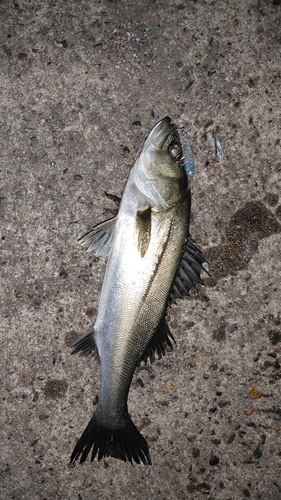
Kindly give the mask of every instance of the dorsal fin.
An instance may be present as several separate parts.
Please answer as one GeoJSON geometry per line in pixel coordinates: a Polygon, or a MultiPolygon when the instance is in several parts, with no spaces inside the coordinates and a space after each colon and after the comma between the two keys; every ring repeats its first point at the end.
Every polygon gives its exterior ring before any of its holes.
{"type": "Polygon", "coordinates": [[[201,271],[205,272],[209,275],[208,271],[202,265],[206,260],[200,250],[196,247],[193,239],[189,236],[185,245],[180,263],[174,278],[170,293],[168,300],[168,306],[176,302],[177,299],[189,295],[189,291],[193,288],[197,289],[198,284],[204,285],[200,275],[201,271]]]}
{"type": "Polygon", "coordinates": [[[108,194],[105,190],[104,193],[107,198],[111,200],[119,207],[119,206],[121,202],[121,198],[113,194],[109,193],[108,194]]]}
{"type": "Polygon", "coordinates": [[[118,216],[115,217],[100,223],[95,226],[78,240],[80,244],[88,246],[87,252],[96,251],[96,255],[105,257],[109,254],[112,244],[114,237],[114,233],[118,216]]]}

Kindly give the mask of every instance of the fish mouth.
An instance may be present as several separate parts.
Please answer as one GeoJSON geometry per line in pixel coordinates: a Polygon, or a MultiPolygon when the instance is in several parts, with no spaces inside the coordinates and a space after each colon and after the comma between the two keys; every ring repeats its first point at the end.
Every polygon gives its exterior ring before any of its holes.
{"type": "Polygon", "coordinates": [[[154,126],[145,142],[145,146],[147,147],[151,145],[155,147],[156,149],[160,149],[170,134],[176,131],[176,127],[171,121],[170,117],[167,116],[161,120],[154,126]]]}

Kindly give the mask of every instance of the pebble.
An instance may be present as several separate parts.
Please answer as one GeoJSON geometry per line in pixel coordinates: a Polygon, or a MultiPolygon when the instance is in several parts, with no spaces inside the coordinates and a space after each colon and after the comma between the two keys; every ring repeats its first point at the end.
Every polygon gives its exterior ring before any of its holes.
{"type": "Polygon", "coordinates": [[[278,357],[276,356],[278,355],[274,352],[269,352],[271,353],[267,353],[267,356],[274,358],[278,357]]]}
{"type": "Polygon", "coordinates": [[[233,324],[229,326],[227,330],[229,334],[230,333],[234,333],[232,332],[237,331],[238,327],[237,323],[233,323],[233,324]]]}
{"type": "Polygon", "coordinates": [[[138,121],[134,121],[132,124],[133,128],[137,128],[136,129],[141,127],[141,122],[137,120],[138,121]]]}
{"type": "Polygon", "coordinates": [[[258,459],[261,458],[263,451],[259,445],[254,451],[253,453],[254,457],[258,459]]]}
{"type": "Polygon", "coordinates": [[[57,47],[62,48],[67,48],[68,44],[67,40],[65,39],[61,41],[55,41],[54,43],[57,47]]]}
{"type": "Polygon", "coordinates": [[[64,268],[60,268],[62,269],[59,271],[59,277],[66,278],[68,277],[68,273],[64,268]]]}
{"type": "Polygon", "coordinates": [[[252,386],[251,385],[248,389],[248,396],[252,399],[257,399],[261,397],[262,393],[263,392],[259,389],[252,386]]]}
{"type": "Polygon", "coordinates": [[[210,461],[209,459],[209,464],[212,466],[214,466],[218,464],[219,462],[219,457],[215,456],[211,456],[210,461]]]}
{"type": "Polygon", "coordinates": [[[191,359],[190,357],[189,364],[191,367],[195,367],[196,366],[196,362],[195,358],[192,357],[191,359]]]}
{"type": "Polygon", "coordinates": [[[176,388],[176,384],[171,380],[169,380],[166,385],[167,385],[167,386],[170,390],[174,390],[176,388]]]}
{"type": "Polygon", "coordinates": [[[235,437],[236,434],[233,432],[232,432],[229,437],[227,441],[228,444],[230,444],[234,441],[235,437]]]}
{"type": "Polygon", "coordinates": [[[215,405],[213,408],[212,406],[209,410],[210,413],[215,413],[217,411],[217,407],[215,405]]]}
{"type": "Polygon", "coordinates": [[[221,440],[217,438],[216,438],[212,440],[212,443],[216,445],[217,445],[221,444],[221,440]]]}
{"type": "Polygon", "coordinates": [[[193,85],[194,81],[195,80],[192,80],[186,85],[185,90],[187,90],[193,85]]]}
{"type": "Polygon", "coordinates": [[[243,411],[245,415],[249,415],[254,411],[254,407],[252,406],[251,406],[247,408],[243,410],[243,411]]]}
{"type": "Polygon", "coordinates": [[[203,494],[208,494],[211,488],[209,484],[204,482],[199,484],[198,483],[198,488],[200,492],[201,490],[203,494]]]}
{"type": "Polygon", "coordinates": [[[192,328],[195,324],[194,322],[189,322],[186,324],[186,328],[188,329],[192,328]]]}
{"type": "Polygon", "coordinates": [[[44,420],[50,417],[48,416],[50,415],[44,414],[40,414],[39,416],[39,420],[44,420]]]}
{"type": "Polygon", "coordinates": [[[139,377],[138,376],[137,381],[141,388],[142,387],[143,388],[144,387],[144,383],[142,379],[139,377]]]}
{"type": "Polygon", "coordinates": [[[206,131],[210,129],[214,124],[214,121],[211,121],[207,122],[204,126],[204,130],[206,130],[206,131]]]}
{"type": "Polygon", "coordinates": [[[83,180],[83,176],[79,174],[75,174],[74,177],[75,180],[78,181],[82,181],[83,180]]]}
{"type": "Polygon", "coordinates": [[[34,304],[37,309],[41,304],[43,300],[42,298],[38,297],[37,296],[34,300],[34,304]]]}
{"type": "Polygon", "coordinates": [[[68,468],[75,468],[76,466],[76,462],[69,462],[67,465],[68,468]]]}
{"type": "Polygon", "coordinates": [[[6,204],[7,200],[7,198],[3,196],[1,196],[0,199],[0,207],[2,207],[6,204]]]}

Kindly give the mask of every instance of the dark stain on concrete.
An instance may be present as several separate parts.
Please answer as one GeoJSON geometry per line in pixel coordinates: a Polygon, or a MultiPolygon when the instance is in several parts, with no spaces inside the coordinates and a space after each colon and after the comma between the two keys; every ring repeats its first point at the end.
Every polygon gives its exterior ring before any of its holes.
{"type": "Polygon", "coordinates": [[[280,330],[276,330],[272,329],[268,332],[269,339],[272,345],[276,345],[277,343],[281,342],[281,332],[280,330]]]}
{"type": "Polygon", "coordinates": [[[66,333],[64,338],[66,346],[68,347],[72,347],[71,346],[74,342],[80,335],[80,334],[73,330],[71,330],[66,333]]]}
{"type": "Polygon", "coordinates": [[[52,379],[47,382],[44,391],[45,396],[48,398],[55,399],[64,397],[66,393],[68,386],[68,384],[66,380],[62,379],[63,380],[52,379]]]}
{"type": "Polygon", "coordinates": [[[267,193],[264,199],[267,204],[273,207],[277,205],[279,199],[279,195],[275,193],[267,193]]]}
{"type": "Polygon", "coordinates": [[[281,227],[272,212],[268,210],[260,200],[246,203],[241,209],[240,208],[232,218],[224,234],[225,238],[222,244],[216,247],[209,249],[206,253],[206,257],[210,265],[210,271],[212,276],[217,279],[230,275],[234,275],[246,265],[251,259],[253,255],[258,249],[259,241],[281,231],[281,227]]]}
{"type": "Polygon", "coordinates": [[[226,338],[226,325],[225,318],[223,317],[221,317],[219,321],[218,327],[217,329],[213,331],[212,338],[215,340],[220,342],[225,340],[226,338]]]}
{"type": "Polygon", "coordinates": [[[281,205],[278,205],[275,212],[276,217],[281,218],[281,205]]]}

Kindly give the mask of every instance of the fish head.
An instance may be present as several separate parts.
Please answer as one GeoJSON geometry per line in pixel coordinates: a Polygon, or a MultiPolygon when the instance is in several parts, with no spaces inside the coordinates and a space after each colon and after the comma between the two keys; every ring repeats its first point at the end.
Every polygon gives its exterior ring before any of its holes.
{"type": "Polygon", "coordinates": [[[187,138],[171,121],[170,117],[165,117],[154,126],[146,140],[143,149],[134,166],[132,173],[135,184],[150,205],[157,210],[166,210],[180,201],[186,193],[188,189],[188,183],[189,177],[194,173],[194,166],[192,171],[190,159],[191,151],[187,138]],[[185,158],[188,147],[189,164],[186,162],[185,158]]]}

